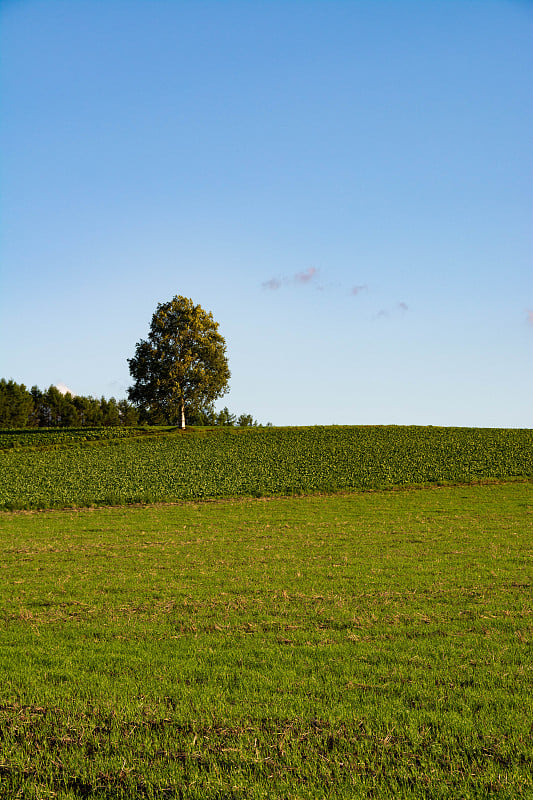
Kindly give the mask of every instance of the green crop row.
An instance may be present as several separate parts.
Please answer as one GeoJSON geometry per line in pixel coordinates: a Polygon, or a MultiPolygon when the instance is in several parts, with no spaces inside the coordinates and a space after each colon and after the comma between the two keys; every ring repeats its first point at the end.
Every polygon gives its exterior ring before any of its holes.
{"type": "Polygon", "coordinates": [[[110,440],[127,438],[138,433],[138,429],[129,427],[108,426],[95,428],[44,428],[13,430],[13,429],[0,430],[0,450],[16,448],[39,447],[48,447],[65,444],[80,443],[91,441],[110,440]]]}
{"type": "Polygon", "coordinates": [[[116,426],[101,426],[103,427],[61,428],[12,429],[0,430],[0,450],[36,448],[43,449],[66,445],[84,444],[88,442],[104,442],[120,440],[142,435],[147,435],[151,436],[164,434],[171,430],[175,430],[174,426],[167,427],[129,426],[124,427],[116,426]]]}
{"type": "Polygon", "coordinates": [[[458,483],[517,477],[533,477],[533,430],[516,430],[385,426],[381,427],[317,427],[306,428],[222,429],[203,436],[167,432],[155,437],[131,437],[95,446],[89,443],[40,451],[13,450],[0,452],[0,508],[37,508],[245,496],[260,496],[391,488],[410,485],[458,483]]]}

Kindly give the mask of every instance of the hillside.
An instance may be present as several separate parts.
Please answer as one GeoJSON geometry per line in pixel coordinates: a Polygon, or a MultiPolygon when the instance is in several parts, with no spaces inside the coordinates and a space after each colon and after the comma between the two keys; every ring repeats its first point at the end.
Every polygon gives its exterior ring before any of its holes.
{"type": "Polygon", "coordinates": [[[302,428],[192,429],[184,433],[173,429],[103,429],[70,431],[0,432],[0,509],[111,505],[232,497],[286,495],[357,490],[371,490],[420,485],[461,483],[533,477],[533,430],[378,426],[373,427],[351,426],[302,428]]]}

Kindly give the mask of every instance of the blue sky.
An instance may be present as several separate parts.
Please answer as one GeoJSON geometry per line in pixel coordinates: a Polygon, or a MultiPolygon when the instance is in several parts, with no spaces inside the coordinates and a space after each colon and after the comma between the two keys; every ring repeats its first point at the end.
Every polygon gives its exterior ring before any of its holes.
{"type": "Polygon", "coordinates": [[[157,304],[183,294],[212,312],[225,338],[232,377],[230,392],[216,404],[272,424],[413,424],[533,427],[532,47],[533,5],[515,0],[262,0],[4,0],[0,6],[1,172],[0,376],[44,388],[61,382],[79,394],[123,398],[130,383],[127,361],[147,331],[157,304]]]}

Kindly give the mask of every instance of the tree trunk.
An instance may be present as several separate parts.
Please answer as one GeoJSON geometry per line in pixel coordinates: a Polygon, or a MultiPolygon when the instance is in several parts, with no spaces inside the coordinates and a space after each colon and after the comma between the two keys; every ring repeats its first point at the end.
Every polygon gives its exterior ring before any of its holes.
{"type": "Polygon", "coordinates": [[[185,421],[185,405],[183,397],[180,401],[180,428],[184,430],[186,426],[185,421]]]}

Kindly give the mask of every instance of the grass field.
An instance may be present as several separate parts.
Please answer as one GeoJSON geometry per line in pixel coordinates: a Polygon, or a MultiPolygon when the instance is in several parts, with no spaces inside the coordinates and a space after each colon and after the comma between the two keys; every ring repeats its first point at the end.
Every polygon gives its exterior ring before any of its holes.
{"type": "Polygon", "coordinates": [[[192,503],[164,506],[0,514],[0,796],[8,798],[177,798],[212,800],[343,798],[532,798],[533,651],[531,482],[292,498],[192,503]]]}

